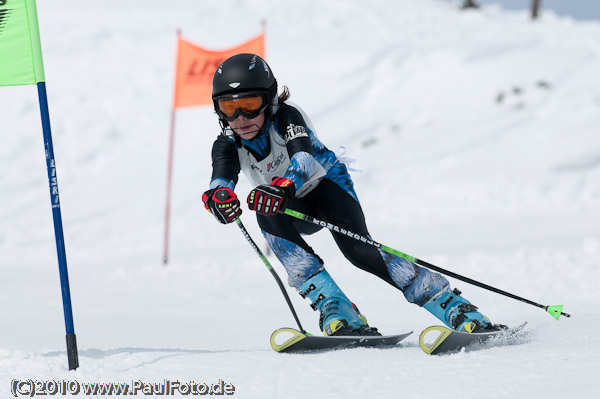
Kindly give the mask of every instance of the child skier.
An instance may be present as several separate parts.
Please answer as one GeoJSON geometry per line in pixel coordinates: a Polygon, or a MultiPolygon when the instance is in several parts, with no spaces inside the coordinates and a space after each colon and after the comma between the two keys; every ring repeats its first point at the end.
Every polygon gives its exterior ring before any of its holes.
{"type": "MultiPolygon", "coordinates": [[[[238,54],[224,61],[214,74],[212,97],[222,130],[212,147],[212,178],[208,190],[201,196],[206,207],[221,224],[232,223],[242,214],[240,203],[234,191],[241,170],[255,186],[246,199],[250,210],[256,211],[257,221],[268,244],[288,273],[290,285],[298,290],[301,296],[310,300],[312,308],[320,313],[319,325],[325,335],[380,335],[377,329],[368,325],[366,319],[333,280],[324,267],[323,261],[300,236],[317,232],[321,228],[281,213],[288,207],[364,236],[369,236],[363,213],[346,166],[317,138],[312,124],[301,109],[287,101],[290,95],[286,86],[280,95],[276,80],[268,64],[259,56],[252,54],[238,54]],[[217,195],[223,189],[228,195],[217,195]]],[[[342,254],[354,265],[377,276],[402,291],[408,301],[426,309],[456,331],[478,332],[498,329],[456,290],[451,290],[448,281],[441,275],[341,234],[331,233],[342,254]]]]}

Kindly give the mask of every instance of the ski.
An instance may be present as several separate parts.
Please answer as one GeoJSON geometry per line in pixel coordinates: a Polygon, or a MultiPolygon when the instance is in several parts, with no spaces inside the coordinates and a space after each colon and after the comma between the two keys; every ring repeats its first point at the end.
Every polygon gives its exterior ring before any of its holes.
{"type": "Polygon", "coordinates": [[[458,332],[443,326],[433,326],[426,329],[421,333],[419,340],[420,345],[423,351],[428,354],[435,355],[452,353],[460,351],[462,348],[477,349],[508,344],[522,334],[518,334],[523,330],[527,323],[523,323],[522,325],[515,327],[492,332],[474,333],[458,332]],[[440,334],[430,346],[425,343],[425,336],[434,331],[440,334]]]}
{"type": "Polygon", "coordinates": [[[272,347],[276,352],[285,353],[297,353],[338,349],[342,349],[362,347],[389,347],[397,344],[410,335],[412,331],[407,333],[394,335],[380,336],[315,336],[306,334],[292,328],[280,328],[272,333],[270,341],[272,347]],[[284,342],[279,344],[276,342],[277,338],[284,339],[284,342]]]}

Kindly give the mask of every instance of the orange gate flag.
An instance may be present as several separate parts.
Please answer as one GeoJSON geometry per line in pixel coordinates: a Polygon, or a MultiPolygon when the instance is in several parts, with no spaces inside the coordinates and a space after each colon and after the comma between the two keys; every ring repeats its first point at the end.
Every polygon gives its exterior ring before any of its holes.
{"type": "Polygon", "coordinates": [[[222,51],[211,51],[198,46],[179,37],[176,68],[176,77],[173,109],[191,106],[212,105],[212,80],[214,73],[219,65],[228,58],[239,53],[253,53],[265,58],[265,49],[264,33],[236,47],[222,51]]]}

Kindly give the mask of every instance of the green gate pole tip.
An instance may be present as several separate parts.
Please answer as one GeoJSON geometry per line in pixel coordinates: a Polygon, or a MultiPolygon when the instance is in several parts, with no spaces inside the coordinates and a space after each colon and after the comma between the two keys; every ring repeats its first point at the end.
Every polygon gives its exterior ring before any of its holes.
{"type": "Polygon", "coordinates": [[[547,312],[551,315],[558,321],[561,315],[563,307],[563,305],[555,305],[553,306],[548,306],[547,308],[547,312]]]}

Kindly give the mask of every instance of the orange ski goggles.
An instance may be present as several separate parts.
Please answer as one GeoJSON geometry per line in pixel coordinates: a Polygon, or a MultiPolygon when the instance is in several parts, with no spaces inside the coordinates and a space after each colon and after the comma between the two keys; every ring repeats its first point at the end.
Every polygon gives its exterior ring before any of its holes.
{"type": "Polygon", "coordinates": [[[225,95],[215,98],[215,109],[220,118],[229,121],[235,120],[240,114],[248,119],[252,119],[256,117],[265,110],[267,104],[264,98],[264,94],[260,92],[249,92],[249,93],[225,95]]]}

